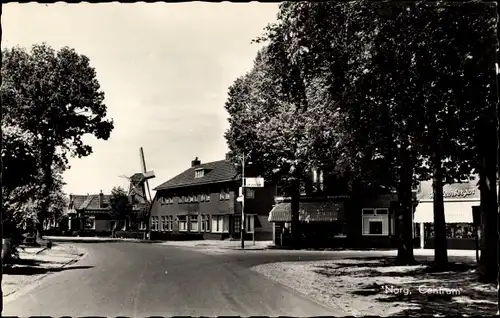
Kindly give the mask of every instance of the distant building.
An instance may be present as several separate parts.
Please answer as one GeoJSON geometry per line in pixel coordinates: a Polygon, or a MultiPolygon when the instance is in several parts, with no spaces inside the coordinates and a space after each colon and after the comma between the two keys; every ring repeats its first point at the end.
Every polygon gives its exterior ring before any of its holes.
{"type": "MultiPolygon", "coordinates": [[[[191,167],[178,175],[155,188],[156,194],[151,207],[151,239],[167,238],[172,235],[182,234],[214,239],[239,238],[241,226],[241,203],[237,201],[241,184],[241,176],[234,165],[228,160],[221,160],[213,162],[203,163],[197,158],[191,162],[191,167]]],[[[254,188],[248,191],[245,201],[246,229],[249,239],[255,230],[255,240],[272,240],[272,224],[267,220],[269,211],[272,207],[276,193],[276,187],[272,185],[267,185],[262,188],[254,188]]]]}
{"type": "MultiPolygon", "coordinates": [[[[302,186],[304,190],[301,194],[299,208],[299,219],[303,236],[302,244],[311,246],[365,248],[390,247],[397,246],[396,230],[398,226],[395,217],[397,210],[397,194],[390,190],[366,193],[361,197],[353,197],[347,185],[347,181],[332,175],[323,175],[322,169],[313,169],[309,180],[304,180],[302,186]]],[[[275,205],[269,213],[269,221],[273,223],[274,233],[273,237],[276,245],[287,245],[286,241],[291,238],[291,221],[292,217],[290,197],[277,197],[275,205]]],[[[418,204],[415,197],[414,207],[418,204]]]]}
{"type": "Polygon", "coordinates": [[[100,194],[74,195],[70,195],[70,200],[68,210],[68,229],[72,231],[101,232],[111,232],[115,222],[110,216],[111,210],[110,201],[111,195],[105,195],[101,192],[100,194]]]}
{"type": "MultiPolygon", "coordinates": [[[[449,249],[475,249],[475,231],[473,223],[473,208],[480,208],[480,191],[478,187],[479,175],[473,175],[457,183],[447,184],[443,185],[444,208],[447,231],[447,245],[449,249]]],[[[434,248],[434,225],[433,191],[432,180],[428,180],[420,183],[417,196],[419,203],[416,209],[414,220],[415,231],[419,239],[419,244],[421,248],[434,248]]]]}

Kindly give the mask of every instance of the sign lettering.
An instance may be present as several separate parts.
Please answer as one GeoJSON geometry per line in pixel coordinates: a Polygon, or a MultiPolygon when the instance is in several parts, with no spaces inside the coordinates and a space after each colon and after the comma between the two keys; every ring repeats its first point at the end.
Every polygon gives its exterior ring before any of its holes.
{"type": "Polygon", "coordinates": [[[245,178],[245,187],[264,187],[264,179],[262,178],[245,178]]]}
{"type": "MultiPolygon", "coordinates": [[[[456,190],[444,191],[443,193],[443,197],[446,198],[464,198],[470,196],[472,196],[476,194],[476,189],[462,189],[464,190],[454,189],[456,190]]],[[[430,196],[431,200],[433,197],[433,193],[431,193],[430,196]]]]}

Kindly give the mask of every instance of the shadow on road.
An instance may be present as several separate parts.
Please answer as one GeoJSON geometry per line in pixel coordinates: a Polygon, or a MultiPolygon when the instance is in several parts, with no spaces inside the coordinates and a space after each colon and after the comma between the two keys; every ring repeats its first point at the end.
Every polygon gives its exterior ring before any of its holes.
{"type": "Polygon", "coordinates": [[[69,270],[88,269],[95,267],[93,266],[76,266],[60,267],[56,268],[56,267],[51,268],[45,267],[38,267],[36,265],[32,266],[16,266],[8,268],[3,268],[3,273],[7,275],[37,275],[55,272],[60,272],[69,270]]]}
{"type": "Polygon", "coordinates": [[[25,266],[38,266],[42,264],[51,264],[54,262],[40,260],[30,259],[19,258],[19,259],[14,260],[14,265],[25,266]]]}
{"type": "Polygon", "coordinates": [[[479,282],[475,264],[468,262],[453,262],[445,269],[436,270],[431,261],[419,261],[419,266],[394,266],[396,258],[382,257],[366,257],[364,258],[351,258],[351,262],[343,263],[340,268],[331,266],[317,266],[315,272],[327,277],[338,276],[355,276],[364,279],[366,283],[355,287],[351,293],[356,296],[369,296],[374,297],[375,301],[386,303],[393,303],[395,307],[404,304],[397,316],[444,315],[494,315],[497,309],[496,298],[496,288],[492,285],[483,284],[479,282]],[[379,284],[384,281],[392,283],[388,284],[379,284]]]}

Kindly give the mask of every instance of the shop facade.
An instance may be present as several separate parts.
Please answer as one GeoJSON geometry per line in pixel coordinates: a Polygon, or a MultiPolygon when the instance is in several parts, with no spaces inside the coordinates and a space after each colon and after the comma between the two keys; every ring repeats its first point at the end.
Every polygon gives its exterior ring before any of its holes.
{"type": "MultiPolygon", "coordinates": [[[[345,202],[348,196],[332,196],[324,198],[319,198],[311,196],[302,196],[299,206],[299,219],[302,235],[301,244],[313,247],[322,247],[336,245],[334,242],[339,240],[343,241],[346,237],[347,230],[345,226],[345,202]]],[[[292,217],[290,198],[276,197],[276,203],[269,213],[268,221],[273,224],[273,243],[277,246],[286,246],[290,244],[292,227],[291,225],[292,217]]]]}
{"type": "MultiPolygon", "coordinates": [[[[443,186],[444,206],[448,249],[476,249],[476,236],[473,224],[473,208],[480,206],[480,192],[478,188],[478,176],[471,176],[467,180],[463,180],[459,183],[447,184],[443,186]]],[[[419,248],[434,249],[434,222],[433,191],[432,180],[420,182],[417,196],[419,203],[416,209],[414,220],[416,231],[419,237],[419,248]]]]}
{"type": "MultiPolygon", "coordinates": [[[[398,241],[396,236],[398,224],[395,217],[397,210],[397,193],[388,193],[370,198],[356,199],[346,196],[328,196],[324,198],[316,198],[302,197],[299,207],[299,217],[303,238],[303,244],[310,246],[325,247],[354,248],[392,248],[397,247],[398,241]]],[[[286,241],[291,235],[291,205],[289,201],[278,202],[269,213],[269,222],[273,223],[273,240],[275,245],[281,246],[286,245],[286,241]]],[[[413,209],[417,203],[415,195],[413,209]]],[[[413,237],[417,236],[414,228],[413,237]]]]}

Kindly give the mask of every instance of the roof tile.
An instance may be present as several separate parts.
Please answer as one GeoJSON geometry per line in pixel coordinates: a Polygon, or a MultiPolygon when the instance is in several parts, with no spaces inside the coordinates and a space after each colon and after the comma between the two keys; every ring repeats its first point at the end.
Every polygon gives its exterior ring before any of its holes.
{"type": "MultiPolygon", "coordinates": [[[[72,200],[71,202],[75,209],[79,210],[82,209],[99,209],[99,194],[92,194],[90,195],[72,195],[72,200]]],[[[103,195],[103,202],[105,206],[109,206],[110,205],[110,201],[111,195],[103,195]]]]}
{"type": "Polygon", "coordinates": [[[234,165],[230,161],[224,160],[211,162],[192,167],[188,169],[166,182],[153,189],[156,191],[166,189],[199,185],[208,184],[218,182],[233,180],[237,178],[238,174],[234,165]],[[195,170],[201,168],[205,169],[204,175],[203,177],[195,178],[195,170]]]}

